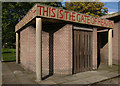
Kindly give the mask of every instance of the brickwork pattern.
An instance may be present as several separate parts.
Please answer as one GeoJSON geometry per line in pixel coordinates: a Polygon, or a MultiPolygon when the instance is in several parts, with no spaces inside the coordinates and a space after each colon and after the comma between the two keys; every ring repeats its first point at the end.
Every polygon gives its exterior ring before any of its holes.
{"type": "Polygon", "coordinates": [[[101,62],[107,64],[108,64],[108,42],[104,47],[100,49],[101,62]]]}
{"type": "Polygon", "coordinates": [[[113,48],[113,64],[118,64],[118,33],[119,35],[118,30],[118,23],[115,23],[113,30],[113,37],[112,41],[114,42],[112,42],[113,48]]]}
{"type": "Polygon", "coordinates": [[[44,31],[42,31],[42,72],[44,75],[48,75],[49,73],[49,33],[44,31]]]}
{"type": "Polygon", "coordinates": [[[36,59],[35,61],[36,53],[36,47],[35,43],[36,45],[35,36],[35,28],[31,26],[28,27],[20,32],[20,60],[22,67],[23,65],[25,69],[31,70],[35,72],[35,67],[36,63],[35,65],[36,59]]]}
{"type": "MultiPolygon", "coordinates": [[[[72,25],[66,25],[57,31],[53,33],[53,38],[51,41],[50,33],[48,32],[42,31],[42,72],[44,75],[48,75],[50,70],[51,70],[52,64],[53,66],[53,70],[55,74],[72,74],[72,25]],[[49,55],[52,55],[51,53],[53,53],[53,57],[53,58],[49,55]],[[53,42],[53,46],[49,43],[53,42]],[[53,60],[53,61],[51,64],[51,59],[54,59],[53,60]],[[51,49],[49,48],[52,48],[53,52],[51,52],[51,49]]],[[[20,56],[21,64],[24,68],[32,71],[35,72],[36,70],[35,71],[36,65],[36,59],[35,61],[36,57],[36,29],[32,26],[30,26],[26,28],[20,32],[20,56]]]]}
{"type": "Polygon", "coordinates": [[[57,74],[71,74],[72,72],[72,25],[65,25],[65,26],[61,28],[61,29],[54,33],[54,73],[57,74]]]}
{"type": "MultiPolygon", "coordinates": [[[[117,31],[118,35],[118,63],[120,66],[120,20],[118,23],[118,33],[117,31]]],[[[119,4],[120,6],[120,1],[119,4]]]]}
{"type": "MultiPolygon", "coordinates": [[[[35,42],[36,38],[36,29],[34,27],[30,26],[28,27],[22,31],[21,30],[20,37],[20,56],[21,64],[24,68],[28,70],[32,70],[33,72],[37,71],[35,70],[36,66],[36,40],[35,42]]],[[[43,69],[42,73],[47,74],[48,74],[49,70],[48,72],[49,66],[49,57],[48,59],[49,55],[49,34],[43,31],[42,32],[42,44],[43,42],[42,47],[42,71],[43,69]]]]}
{"type": "MultiPolygon", "coordinates": [[[[119,57],[118,52],[118,48],[119,50],[118,45],[119,45],[118,42],[119,38],[118,40],[119,37],[118,34],[119,36],[118,29],[119,31],[118,26],[119,23],[117,23],[119,22],[115,23],[113,30],[113,36],[112,40],[113,52],[113,57],[112,61],[113,59],[113,64],[118,64],[118,55],[119,57]]],[[[100,53],[101,51],[101,61],[107,64],[108,64],[108,43],[101,49],[100,53]]],[[[108,38],[108,37],[107,36],[107,38],[108,38]]]]}

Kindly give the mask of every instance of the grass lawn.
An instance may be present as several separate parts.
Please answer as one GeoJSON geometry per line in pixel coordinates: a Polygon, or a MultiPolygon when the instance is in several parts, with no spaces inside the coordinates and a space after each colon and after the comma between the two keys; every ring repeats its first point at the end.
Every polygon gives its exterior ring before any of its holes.
{"type": "Polygon", "coordinates": [[[15,61],[16,59],[16,49],[12,49],[2,48],[2,60],[5,61],[15,61]]]}

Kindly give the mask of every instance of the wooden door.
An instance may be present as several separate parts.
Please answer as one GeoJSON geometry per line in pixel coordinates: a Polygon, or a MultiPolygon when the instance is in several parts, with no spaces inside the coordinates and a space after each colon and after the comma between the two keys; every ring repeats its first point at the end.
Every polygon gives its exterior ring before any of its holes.
{"type": "Polygon", "coordinates": [[[91,70],[92,66],[92,32],[90,31],[76,30],[74,30],[73,33],[73,45],[74,49],[73,52],[74,50],[73,55],[74,53],[73,58],[73,73],[83,72],[86,71],[91,70]]]}

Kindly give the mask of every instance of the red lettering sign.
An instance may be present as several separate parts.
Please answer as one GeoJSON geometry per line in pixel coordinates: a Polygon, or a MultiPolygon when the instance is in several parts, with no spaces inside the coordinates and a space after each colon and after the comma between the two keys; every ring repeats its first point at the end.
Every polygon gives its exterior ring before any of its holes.
{"type": "Polygon", "coordinates": [[[52,9],[53,16],[52,14],[51,17],[56,17],[55,12],[53,12],[57,9],[53,8],[52,9]]]}
{"type": "Polygon", "coordinates": [[[49,8],[49,18],[51,15],[51,8],[49,8]]]}
{"type": "Polygon", "coordinates": [[[44,17],[46,12],[47,14],[48,17],[48,6],[46,11],[45,12],[45,8],[43,8],[43,15],[44,17]]]}
{"type": "Polygon", "coordinates": [[[81,16],[81,21],[85,23],[86,22],[85,19],[84,15],[81,16]]]}
{"type": "Polygon", "coordinates": [[[76,21],[75,20],[74,17],[75,19],[75,14],[77,13],[72,12],[72,21],[76,21]]]}
{"type": "Polygon", "coordinates": [[[71,16],[71,12],[69,12],[69,20],[71,20],[72,14],[71,16]]]}
{"type": "Polygon", "coordinates": [[[104,22],[104,26],[108,26],[108,23],[105,19],[104,22]]]}
{"type": "Polygon", "coordinates": [[[57,10],[57,18],[59,18],[59,10],[57,10]]]}
{"type": "Polygon", "coordinates": [[[61,15],[60,19],[63,19],[63,10],[60,10],[60,15],[61,15]]]}
{"type": "Polygon", "coordinates": [[[74,12],[61,9],[53,8],[55,7],[46,6],[38,4],[30,10],[23,19],[22,19],[20,24],[16,24],[18,25],[16,27],[20,28],[26,24],[31,20],[34,18],[32,17],[38,16],[42,17],[46,17],[46,16],[50,18],[60,19],[68,21],[68,20],[70,21],[82,23],[87,24],[99,26],[111,28],[113,28],[114,24],[114,22],[110,20],[99,18],[94,17],[92,16],[86,15],[79,13],[74,12]],[[38,13],[40,14],[37,14],[38,13]]]}
{"type": "Polygon", "coordinates": [[[78,22],[80,22],[80,14],[77,14],[77,18],[76,16],[78,22]],[[78,17],[79,15],[79,19],[78,17]]]}
{"type": "Polygon", "coordinates": [[[94,24],[97,24],[97,18],[94,18],[94,24]]]}
{"type": "Polygon", "coordinates": [[[85,16],[86,20],[86,23],[89,24],[90,24],[90,16],[85,15],[87,16],[85,16]]]}
{"type": "Polygon", "coordinates": [[[45,7],[43,6],[36,6],[40,8],[40,16],[42,11],[41,9],[45,7]]]}
{"type": "Polygon", "coordinates": [[[101,19],[101,26],[104,26],[103,21],[103,19],[101,19]]]}
{"type": "Polygon", "coordinates": [[[66,12],[66,21],[68,18],[67,17],[69,13],[70,12],[64,11],[65,14],[66,12]]]}
{"type": "Polygon", "coordinates": [[[94,17],[91,16],[91,24],[94,24],[94,17]]]}
{"type": "Polygon", "coordinates": [[[99,18],[98,21],[98,25],[101,25],[101,22],[99,18]]]}

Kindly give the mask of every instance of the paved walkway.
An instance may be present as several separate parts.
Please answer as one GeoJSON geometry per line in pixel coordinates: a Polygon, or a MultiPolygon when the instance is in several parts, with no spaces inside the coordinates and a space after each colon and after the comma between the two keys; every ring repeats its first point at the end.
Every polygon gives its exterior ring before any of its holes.
{"type": "Polygon", "coordinates": [[[2,82],[2,64],[0,60],[0,86],[1,86],[2,82]]]}
{"type": "MultiPolygon", "coordinates": [[[[120,76],[119,76],[117,77],[103,81],[96,83],[93,85],[101,84],[118,84],[118,81],[120,85],[120,76]]],[[[116,86],[117,86],[118,85],[116,85],[116,86]]]]}
{"type": "Polygon", "coordinates": [[[118,76],[118,67],[115,65],[114,64],[112,68],[111,68],[105,65],[100,65],[102,66],[98,69],[100,70],[94,71],[90,71],[79,73],[73,75],[65,76],[58,76],[54,75],[47,78],[48,79],[43,80],[40,82],[35,82],[35,73],[29,72],[23,69],[20,65],[21,64],[17,64],[14,62],[3,62],[2,65],[3,69],[2,67],[2,81],[3,79],[2,83],[5,84],[91,84],[104,80],[112,78],[118,76]]]}

